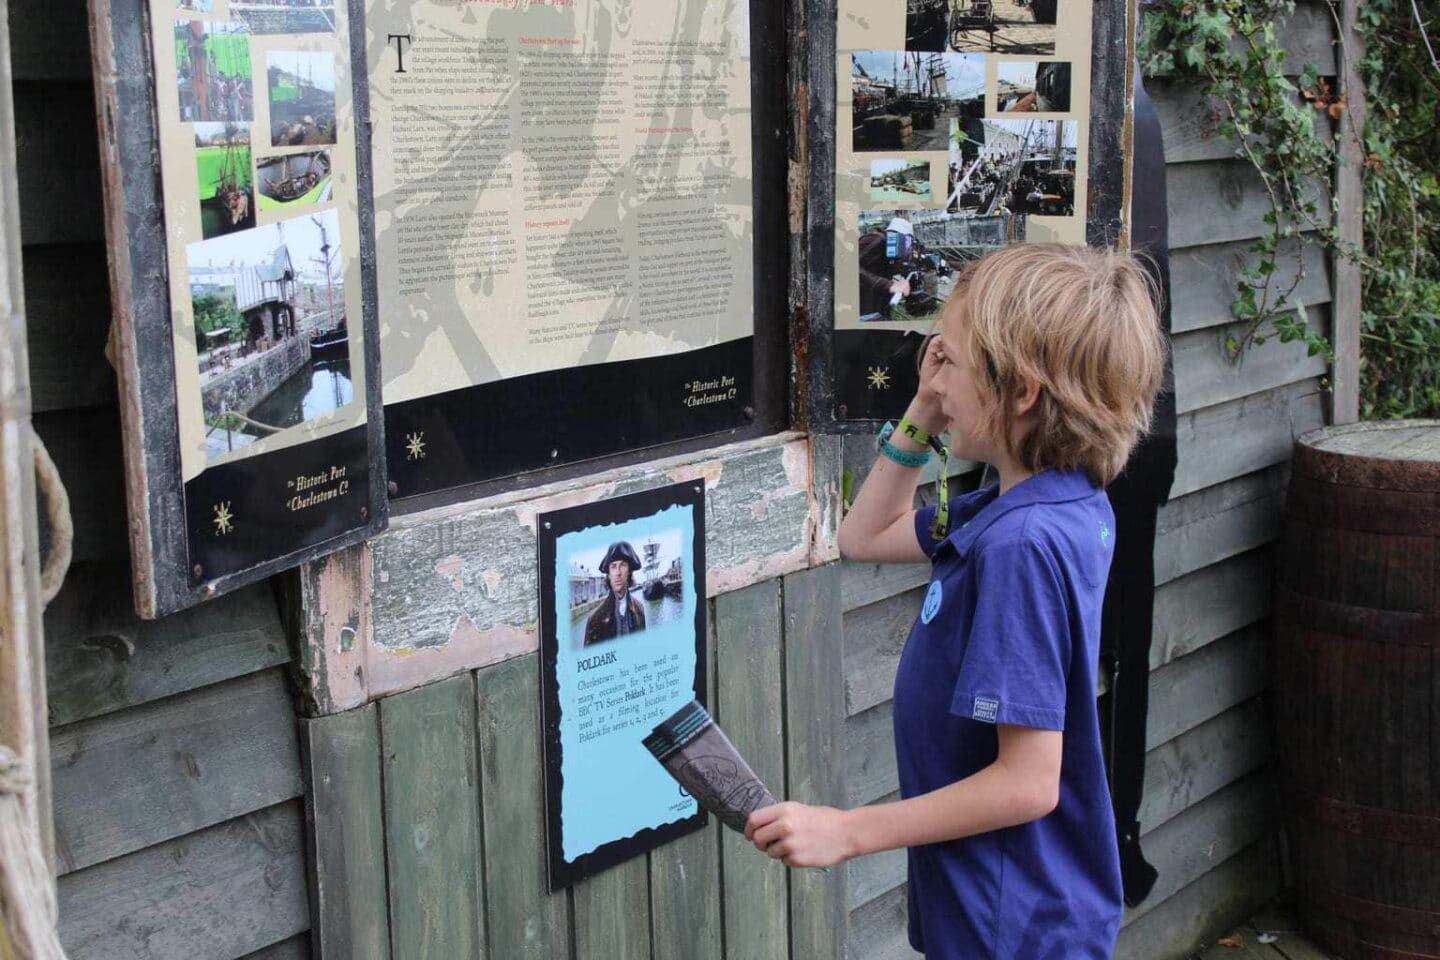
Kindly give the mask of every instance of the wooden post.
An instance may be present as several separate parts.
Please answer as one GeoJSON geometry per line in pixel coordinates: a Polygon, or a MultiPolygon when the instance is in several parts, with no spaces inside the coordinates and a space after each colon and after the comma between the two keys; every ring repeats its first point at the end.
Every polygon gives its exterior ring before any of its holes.
{"type": "Polygon", "coordinates": [[[1336,214],[1339,245],[1343,250],[1332,257],[1333,297],[1332,301],[1334,362],[1332,373],[1331,421],[1335,425],[1359,420],[1361,299],[1361,277],[1358,262],[1342,253],[1345,248],[1363,247],[1363,196],[1362,171],[1364,154],[1362,138],[1366,116],[1365,86],[1358,70],[1363,51],[1363,38],[1356,28],[1358,0],[1343,0],[1339,6],[1340,24],[1338,43],[1339,88],[1347,103],[1339,124],[1340,157],[1335,176],[1336,214]]]}

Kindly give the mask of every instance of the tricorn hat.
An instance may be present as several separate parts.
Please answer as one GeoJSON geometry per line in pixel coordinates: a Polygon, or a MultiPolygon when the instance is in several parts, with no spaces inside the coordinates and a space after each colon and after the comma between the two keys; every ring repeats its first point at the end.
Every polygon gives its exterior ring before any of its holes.
{"type": "Polygon", "coordinates": [[[632,574],[642,568],[638,555],[630,543],[623,541],[618,541],[611,544],[599,566],[599,572],[607,575],[610,564],[617,559],[625,561],[629,566],[632,574]]]}

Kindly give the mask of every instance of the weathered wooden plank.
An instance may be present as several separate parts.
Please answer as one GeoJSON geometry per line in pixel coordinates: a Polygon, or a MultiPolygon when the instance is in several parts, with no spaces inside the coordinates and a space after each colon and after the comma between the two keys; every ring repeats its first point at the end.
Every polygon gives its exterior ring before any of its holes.
{"type": "MultiPolygon", "coordinates": [[[[1366,125],[1366,84],[1360,69],[1366,38],[1357,30],[1359,0],[1344,0],[1337,6],[1341,21],[1338,89],[1347,103],[1339,123],[1339,162],[1335,172],[1337,242],[1341,250],[1365,248],[1363,165],[1366,153],[1363,138],[1366,125]]],[[[1331,257],[1335,286],[1334,333],[1332,339],[1335,357],[1332,385],[1332,423],[1343,424],[1359,420],[1362,310],[1362,281],[1360,263],[1343,253],[1331,257]]]]}
{"type": "Polygon", "coordinates": [[[1147,752],[1262,692],[1268,680],[1268,622],[1246,628],[1165,665],[1151,673],[1146,743],[1147,752]]]}
{"type": "MultiPolygon", "coordinates": [[[[1258,263],[1259,255],[1247,251],[1252,241],[1246,240],[1201,245],[1173,251],[1171,261],[1172,335],[1230,323],[1233,318],[1231,307],[1242,272],[1258,263]]],[[[1323,250],[1313,242],[1291,239],[1282,242],[1277,253],[1275,272],[1272,276],[1273,290],[1284,291],[1300,276],[1292,298],[1310,307],[1331,303],[1332,297],[1328,268],[1323,250]]]]}
{"type": "Polygon", "coordinates": [[[88,25],[85,3],[81,0],[54,0],[48,3],[16,3],[10,6],[9,26],[12,76],[16,82],[49,79],[89,80],[90,72],[88,25]]]}
{"type": "Polygon", "coordinates": [[[1148,834],[1144,844],[1145,855],[1160,874],[1149,897],[1136,907],[1127,910],[1124,924],[1133,923],[1158,905],[1226,860],[1278,829],[1278,820],[1272,802],[1272,788],[1267,771],[1260,771],[1222,789],[1148,834]]]}
{"type": "MultiPolygon", "coordinates": [[[[837,805],[844,800],[844,784],[835,758],[840,755],[845,714],[839,566],[834,564],[786,576],[783,586],[787,754],[786,797],[803,803],[837,805]]],[[[844,870],[801,870],[790,873],[790,949],[793,957],[840,957],[846,937],[846,875],[844,870]]]]}
{"type": "Polygon", "coordinates": [[[546,960],[570,955],[570,913],[566,891],[550,895],[546,890],[545,806],[540,738],[539,675],[538,654],[531,654],[476,672],[476,693],[485,866],[485,892],[490,956],[507,960],[546,960]]]}
{"type": "MultiPolygon", "coordinates": [[[[1282,343],[1272,337],[1267,343],[1248,349],[1237,357],[1232,356],[1230,345],[1232,336],[1236,341],[1245,335],[1246,324],[1238,323],[1179,335],[1173,338],[1172,347],[1176,384],[1177,411],[1181,414],[1326,374],[1327,362],[1323,355],[1308,356],[1304,342],[1282,343]]],[[[1310,329],[1327,336],[1330,328],[1329,310],[1312,308],[1306,311],[1310,329]]]]}
{"type": "MultiPolygon", "coordinates": [[[[810,456],[808,439],[791,432],[716,448],[697,460],[694,454],[624,467],[586,478],[581,486],[571,481],[393,518],[390,529],[372,540],[371,635],[356,639],[364,653],[369,696],[376,696],[536,650],[538,614],[534,564],[536,545],[534,526],[536,513],[703,477],[707,488],[706,523],[707,597],[808,567],[820,507],[810,493],[810,456]]],[[[331,690],[337,702],[347,702],[348,692],[331,690]]]]}
{"type": "Polygon", "coordinates": [[[1211,719],[1148,752],[1145,761],[1144,793],[1139,818],[1143,833],[1147,833],[1177,816],[1206,797],[1268,763],[1271,758],[1271,736],[1269,722],[1262,699],[1254,698],[1211,719]]]}
{"type": "Polygon", "coordinates": [[[852,715],[891,698],[900,655],[923,598],[923,589],[916,589],[846,613],[843,622],[846,713],[852,715]]]}
{"type": "Polygon", "coordinates": [[[1282,464],[1171,500],[1159,511],[1154,557],[1156,586],[1197,571],[1206,566],[1270,543],[1279,537],[1287,469],[1282,464]]]}
{"type": "Polygon", "coordinates": [[[301,935],[281,942],[247,955],[240,960],[311,960],[312,955],[310,939],[309,935],[301,935]]]}
{"type": "MultiPolygon", "coordinates": [[[[723,935],[720,833],[729,831],[713,816],[704,830],[686,836],[653,850],[649,855],[649,871],[652,953],[657,957],[683,957],[698,960],[722,960],[723,935]]],[[[713,604],[708,612],[706,646],[706,703],[716,705],[717,679],[717,626],[713,604]]]]}
{"type": "MultiPolygon", "coordinates": [[[[1201,84],[1192,81],[1167,78],[1156,78],[1146,82],[1146,88],[1155,104],[1161,124],[1167,164],[1232,158],[1238,155],[1238,142],[1235,138],[1219,136],[1216,130],[1226,116],[1224,103],[1201,94],[1201,84]]],[[[1316,130],[1322,137],[1329,134],[1324,116],[1316,116],[1316,130]]]]}
{"type": "Polygon", "coordinates": [[[268,671],[60,729],[52,738],[54,793],[58,871],[65,874],[298,797],[302,791],[294,712],[280,670],[268,671]]]}
{"type": "Polygon", "coordinates": [[[932,569],[930,563],[908,564],[879,564],[847,560],[841,563],[843,608],[846,613],[927,584],[932,569]]]}
{"type": "Polygon", "coordinates": [[[1316,381],[1310,380],[1184,414],[1178,418],[1179,461],[1170,496],[1176,497],[1289,460],[1295,437],[1323,425],[1324,410],[1321,391],[1316,381]]]}
{"type": "Polygon", "coordinates": [[[811,433],[810,437],[812,478],[815,502],[813,535],[809,566],[817,566],[839,560],[838,528],[843,515],[843,446],[841,437],[833,434],[811,433]]]}
{"type": "Polygon", "coordinates": [[[368,543],[349,546],[305,564],[282,581],[287,587],[287,612],[297,635],[297,674],[301,695],[301,711],[308,716],[321,716],[351,709],[369,701],[369,678],[365,666],[367,639],[370,635],[371,558],[368,543]]]}
{"type": "Polygon", "coordinates": [[[576,884],[573,889],[575,960],[647,960],[651,958],[647,858],[637,857],[576,884]]]}
{"type": "Polygon", "coordinates": [[[467,674],[388,698],[380,703],[383,767],[385,836],[388,860],[391,948],[393,956],[408,958],[484,957],[484,919],[480,897],[480,838],[477,793],[475,701],[471,677],[467,674]]]}
{"type": "MultiPolygon", "coordinates": [[[[1306,64],[1315,64],[1323,76],[1335,73],[1336,57],[1333,44],[1334,34],[1333,19],[1325,8],[1325,3],[1300,0],[1291,15],[1276,23],[1276,39],[1285,53],[1284,69],[1291,75],[1298,75],[1306,64]]],[[[1234,47],[1239,51],[1241,42],[1237,37],[1234,47]]]]}
{"type": "Polygon", "coordinates": [[[39,413],[33,417],[33,427],[46,445],[68,494],[74,531],[73,562],[97,559],[121,560],[127,556],[128,540],[121,446],[122,433],[117,409],[100,407],[39,413]]]}
{"type": "Polygon", "coordinates": [[[390,936],[387,911],[379,907],[387,901],[378,709],[369,705],[343,714],[300,721],[306,782],[307,839],[311,863],[310,909],[316,954],[324,960],[389,960],[390,936]]]}
{"type": "Polygon", "coordinates": [[[1142,917],[1121,930],[1113,960],[1184,960],[1194,956],[1198,949],[1249,915],[1279,892],[1282,881],[1277,845],[1272,837],[1267,837],[1206,873],[1198,880],[1155,906],[1142,917]]]}
{"type": "Polygon", "coordinates": [[[102,238],[101,195],[93,85],[88,76],[80,80],[27,82],[15,83],[15,131],[18,155],[25,159],[17,167],[21,216],[22,239],[25,244],[94,243],[102,238]]]}
{"type": "MultiPolygon", "coordinates": [[[[716,597],[714,602],[717,649],[715,716],[729,737],[774,794],[782,792],[785,784],[781,583],[775,579],[716,597]]],[[[760,854],[744,837],[724,829],[721,834],[723,916],[727,957],[761,960],[786,960],[789,912],[786,867],[760,854]]]]}
{"type": "MultiPolygon", "coordinates": [[[[867,903],[905,883],[907,872],[907,852],[902,848],[853,859],[847,863],[849,890],[847,908],[853,912],[867,903]]],[[[898,799],[898,794],[893,794],[875,802],[891,802],[898,799]]]]}
{"type": "MultiPolygon", "coordinates": [[[[1248,239],[1262,235],[1271,229],[1264,218],[1271,208],[1264,185],[1255,169],[1244,160],[1220,160],[1175,165],[1167,168],[1167,205],[1171,249],[1248,239]]],[[[1302,187],[1304,197],[1316,203],[1318,221],[1328,222],[1329,194],[1324,184],[1309,180],[1302,187]]]]}
{"type": "Polygon", "coordinates": [[[910,948],[907,931],[908,919],[905,885],[901,885],[855,909],[850,915],[849,922],[850,937],[846,957],[869,960],[919,960],[920,955],[910,948]]]}
{"type": "Polygon", "coordinates": [[[292,801],[64,876],[60,881],[60,938],[71,960],[152,960],[156,958],[239,957],[308,930],[303,815],[299,801],[292,801]]]}
{"type": "Polygon", "coordinates": [[[847,807],[867,804],[898,789],[898,778],[894,753],[891,700],[845,719],[843,736],[846,745],[842,755],[844,787],[847,807]]]}
{"type": "Polygon", "coordinates": [[[60,594],[45,611],[46,667],[51,724],[57,727],[288,663],[291,655],[271,586],[261,583],[164,619],[144,621],[135,617],[128,568],[125,563],[79,563],[70,570],[60,594]]]}
{"type": "Polygon", "coordinates": [[[1150,663],[1152,670],[1194,651],[1222,637],[1264,619],[1270,611],[1271,556],[1269,550],[1258,550],[1228,559],[1156,588],[1150,663]]]}
{"type": "Polygon", "coordinates": [[[109,293],[104,247],[98,243],[31,246],[24,249],[23,268],[28,322],[26,328],[33,410],[37,412],[87,406],[114,405],[117,401],[117,387],[113,369],[104,354],[110,320],[109,293]]]}

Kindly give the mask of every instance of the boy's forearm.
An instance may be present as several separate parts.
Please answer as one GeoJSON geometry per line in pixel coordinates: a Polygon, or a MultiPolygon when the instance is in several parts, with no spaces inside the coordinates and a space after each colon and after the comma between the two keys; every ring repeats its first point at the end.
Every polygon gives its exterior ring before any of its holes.
{"type": "Polygon", "coordinates": [[[969,777],[923,795],[890,803],[861,807],[848,811],[855,847],[852,856],[957,839],[1030,822],[1048,814],[1054,807],[1053,797],[1048,790],[997,762],[969,777]]]}
{"type": "MultiPolygon", "coordinates": [[[[841,525],[840,534],[842,552],[852,556],[853,551],[845,549],[849,544],[865,542],[875,534],[887,528],[913,509],[915,490],[921,472],[920,468],[904,466],[878,454],[875,462],[841,525]]],[[[913,399],[905,415],[925,429],[935,429],[941,417],[926,405],[913,399]]],[[[896,433],[890,441],[900,449],[918,453],[928,451],[928,447],[896,433]]]]}

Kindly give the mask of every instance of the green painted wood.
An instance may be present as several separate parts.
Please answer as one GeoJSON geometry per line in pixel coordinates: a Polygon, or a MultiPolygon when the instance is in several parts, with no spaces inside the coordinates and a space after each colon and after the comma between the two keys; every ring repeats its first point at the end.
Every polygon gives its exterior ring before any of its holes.
{"type": "Polygon", "coordinates": [[[240,957],[308,930],[303,814],[299,801],[291,801],[70,874],[59,880],[59,936],[70,960],[143,960],[240,957]]]}
{"type": "Polygon", "coordinates": [[[49,713],[52,726],[60,726],[286,664],[292,659],[271,585],[254,585],[166,618],[144,622],[135,616],[127,563],[79,563],[71,568],[59,595],[45,610],[46,666],[49,713]]]}
{"type": "Polygon", "coordinates": [[[474,692],[471,675],[466,674],[380,701],[386,839],[392,956],[409,960],[447,960],[458,957],[484,958],[484,919],[480,898],[480,841],[474,692]]]}
{"type": "Polygon", "coordinates": [[[318,956],[324,960],[388,960],[391,951],[388,912],[378,906],[387,902],[380,735],[377,707],[373,704],[344,713],[300,721],[307,789],[306,802],[311,873],[310,894],[311,916],[318,956]]]}
{"type": "MultiPolygon", "coordinates": [[[[717,597],[714,603],[717,638],[717,689],[715,717],[754,770],[777,796],[784,791],[785,775],[783,694],[782,685],[781,583],[776,579],[717,597]]],[[[786,960],[789,920],[786,867],[761,854],[742,836],[726,829],[721,832],[725,944],[728,960],[786,960]]]]}
{"type": "MultiPolygon", "coordinates": [[[[787,797],[803,803],[841,805],[845,798],[840,765],[834,761],[841,753],[845,708],[839,564],[830,564],[785,577],[783,583],[787,797]]],[[[790,878],[790,941],[792,957],[840,957],[846,937],[846,872],[840,867],[822,871],[811,869],[792,870],[790,878]]]]}
{"type": "MultiPolygon", "coordinates": [[[[649,863],[652,951],[656,958],[682,957],[688,960],[721,960],[723,935],[721,900],[720,832],[733,833],[711,816],[706,828],[650,851],[649,863]]],[[[715,607],[712,602],[707,612],[706,665],[706,701],[712,708],[716,703],[717,673],[717,625],[715,607]]]]}
{"type": "Polygon", "coordinates": [[[68,726],[51,737],[57,867],[62,874],[111,859],[301,796],[302,787],[295,715],[282,672],[272,670],[68,726]]]}
{"type": "Polygon", "coordinates": [[[1273,837],[1266,837],[1220,865],[1156,906],[1138,920],[1121,929],[1113,960],[1185,960],[1194,956],[1198,949],[1233,927],[1279,892],[1282,878],[1277,845],[1273,837]]]}
{"type": "Polygon", "coordinates": [[[930,578],[932,568],[929,563],[903,564],[879,564],[846,560],[841,562],[842,578],[842,594],[844,610],[847,614],[859,608],[925,585],[930,578]]]}
{"type": "Polygon", "coordinates": [[[546,893],[545,805],[540,737],[539,676],[538,654],[530,654],[478,671],[475,676],[485,863],[485,894],[490,956],[510,960],[549,960],[570,955],[570,910],[567,892],[546,893]]]}
{"type": "Polygon", "coordinates": [[[649,885],[647,858],[637,857],[574,885],[573,893],[575,960],[647,960],[651,959],[649,885]]]}

